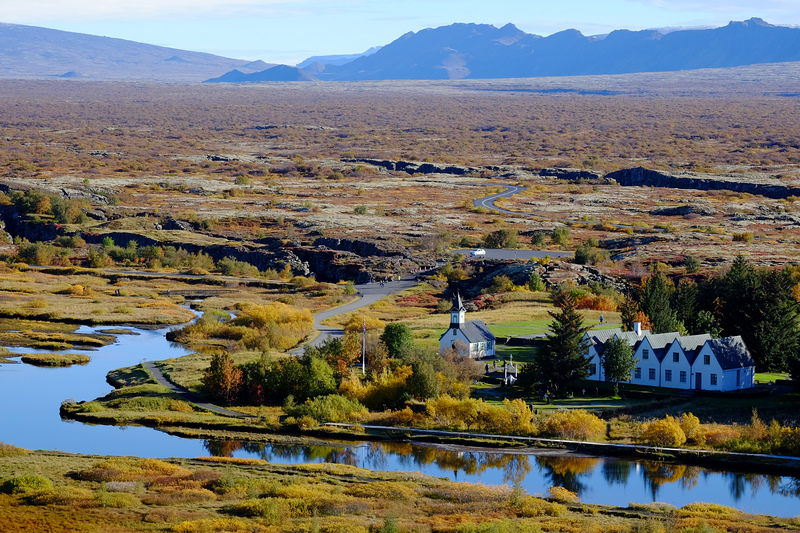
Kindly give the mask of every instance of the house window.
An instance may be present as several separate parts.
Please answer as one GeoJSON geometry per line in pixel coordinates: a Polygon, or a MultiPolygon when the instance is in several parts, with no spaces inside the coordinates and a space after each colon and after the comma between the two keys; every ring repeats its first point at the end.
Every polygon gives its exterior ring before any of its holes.
{"type": "Polygon", "coordinates": [[[651,380],[655,380],[656,378],[656,369],[652,368],[650,369],[649,370],[649,379],[651,380]]]}
{"type": "Polygon", "coordinates": [[[717,375],[715,374],[710,374],[710,383],[712,386],[716,386],[717,384],[717,375]]]}
{"type": "Polygon", "coordinates": [[[642,358],[644,359],[648,359],[649,357],[649,350],[645,349],[642,352],[642,358]]]}
{"type": "Polygon", "coordinates": [[[673,362],[679,362],[679,353],[677,352],[673,352],[673,362]]]}
{"type": "Polygon", "coordinates": [[[596,373],[596,364],[591,364],[589,367],[589,375],[595,375],[596,373]]]}
{"type": "Polygon", "coordinates": [[[680,376],[679,378],[681,383],[686,383],[687,379],[687,372],[685,371],[680,371],[680,376]]]}
{"type": "Polygon", "coordinates": [[[705,356],[704,354],[704,365],[710,365],[710,355],[706,354],[705,356]]]}
{"type": "Polygon", "coordinates": [[[665,381],[670,382],[672,381],[672,370],[668,370],[670,369],[666,370],[665,371],[665,381]]]}
{"type": "Polygon", "coordinates": [[[641,373],[642,375],[641,368],[642,367],[636,367],[635,370],[635,378],[637,379],[641,379],[641,373]]]}

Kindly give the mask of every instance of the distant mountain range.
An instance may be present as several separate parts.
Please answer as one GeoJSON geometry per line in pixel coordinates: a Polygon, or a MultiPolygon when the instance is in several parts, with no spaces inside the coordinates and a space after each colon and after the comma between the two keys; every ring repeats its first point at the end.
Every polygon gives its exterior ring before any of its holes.
{"type": "Polygon", "coordinates": [[[500,28],[479,24],[458,24],[408,33],[386,46],[371,49],[363,54],[311,57],[297,66],[267,64],[262,61],[251,62],[109,38],[20,25],[0,24],[0,78],[35,78],[62,77],[120,81],[219,82],[407,80],[518,78],[658,72],[800,61],[800,29],[769,24],[757,18],[711,29],[618,30],[604,36],[585,36],[576,30],[567,30],[545,37],[525,33],[510,23],[500,28]]]}
{"type": "Polygon", "coordinates": [[[602,37],[586,37],[576,30],[567,30],[545,37],[525,33],[511,24],[498,28],[490,25],[458,24],[406,34],[369,56],[361,57],[341,66],[329,65],[312,75],[321,80],[455,79],[515,78],[636,73],[730,67],[762,63],[800,61],[800,29],[770,25],[760,19],[754,18],[743,22],[732,22],[722,28],[693,30],[677,30],[664,33],[654,30],[634,31],[618,30],[602,37]]]}
{"type": "Polygon", "coordinates": [[[253,62],[139,43],[126,40],[21,25],[0,23],[0,78],[69,78],[99,80],[122,81],[199,82],[224,74],[234,68],[247,73],[262,71],[274,65],[259,61],[253,62]]]}

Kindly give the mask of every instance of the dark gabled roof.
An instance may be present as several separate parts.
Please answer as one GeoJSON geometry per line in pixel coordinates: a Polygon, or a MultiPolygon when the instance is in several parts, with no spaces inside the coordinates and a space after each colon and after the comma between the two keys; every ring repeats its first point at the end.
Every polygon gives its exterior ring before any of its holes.
{"type": "Polygon", "coordinates": [[[451,312],[454,311],[460,312],[461,311],[466,311],[459,291],[455,290],[453,294],[451,312]]]}
{"type": "Polygon", "coordinates": [[[754,366],[754,362],[745,344],[740,336],[735,336],[709,340],[707,344],[713,352],[723,370],[742,368],[754,366]]]}
{"type": "Polygon", "coordinates": [[[488,328],[482,320],[473,320],[461,324],[460,329],[467,338],[470,343],[474,343],[495,341],[496,337],[490,332],[488,328]]]}

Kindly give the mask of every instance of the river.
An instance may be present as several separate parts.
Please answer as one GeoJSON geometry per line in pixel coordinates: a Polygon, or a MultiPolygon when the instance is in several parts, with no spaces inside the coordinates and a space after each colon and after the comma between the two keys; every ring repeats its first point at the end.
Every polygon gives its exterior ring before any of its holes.
{"type": "MultiPolygon", "coordinates": [[[[109,370],[141,363],[144,359],[157,360],[186,355],[186,348],[168,342],[163,335],[169,330],[134,330],[135,335],[121,335],[115,344],[87,353],[93,360],[87,365],[64,368],[41,368],[23,364],[0,364],[0,441],[30,449],[55,450],[73,453],[167,458],[215,455],[262,458],[274,463],[291,464],[330,462],[347,464],[378,470],[419,472],[453,480],[522,486],[531,494],[545,494],[550,486],[561,486],[578,493],[583,502],[624,506],[631,502],[644,503],[656,501],[680,506],[699,501],[730,506],[747,512],[789,517],[798,515],[800,507],[800,478],[712,470],[691,466],[580,455],[553,455],[534,449],[505,452],[459,448],[446,449],[417,443],[333,442],[324,446],[272,445],[187,439],[171,436],[151,428],[100,426],[62,420],[59,415],[59,404],[66,399],[90,400],[106,394],[113,388],[105,382],[109,370]]],[[[80,332],[101,331],[108,328],[82,328],[80,332]]],[[[36,351],[13,348],[18,353],[36,351]]]]}

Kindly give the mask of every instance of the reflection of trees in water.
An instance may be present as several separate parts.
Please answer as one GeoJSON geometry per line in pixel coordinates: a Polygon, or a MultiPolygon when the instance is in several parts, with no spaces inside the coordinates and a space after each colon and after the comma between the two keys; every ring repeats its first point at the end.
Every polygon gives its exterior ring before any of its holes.
{"type": "Polygon", "coordinates": [[[546,478],[550,480],[552,485],[563,487],[579,495],[586,490],[586,486],[580,481],[580,477],[589,474],[594,471],[600,461],[600,458],[588,457],[540,457],[536,456],[536,461],[540,471],[546,478]]]}
{"type": "Polygon", "coordinates": [[[521,482],[531,470],[530,461],[528,455],[513,455],[509,454],[465,451],[449,451],[406,443],[382,443],[383,448],[397,456],[397,461],[406,468],[415,469],[425,465],[434,464],[442,470],[453,471],[457,478],[459,472],[469,475],[475,475],[480,474],[490,469],[503,469],[504,482],[513,484],[521,482]]]}
{"type": "Polygon", "coordinates": [[[687,465],[657,462],[651,461],[642,461],[642,467],[643,479],[650,490],[653,501],[657,501],[657,496],[661,486],[681,480],[687,471],[687,465]]]}
{"type": "Polygon", "coordinates": [[[627,485],[629,477],[633,467],[632,463],[628,461],[609,459],[605,459],[602,465],[602,473],[608,485],[612,485],[617,484],[623,486],[627,485]]]}
{"type": "Polygon", "coordinates": [[[770,487],[773,492],[779,491],[783,496],[789,496],[800,497],[800,477],[795,477],[789,478],[788,483],[781,485],[782,478],[776,476],[770,476],[770,478],[774,478],[778,481],[773,490],[773,483],[774,479],[770,479],[770,487]]]}
{"type": "Polygon", "coordinates": [[[784,484],[784,478],[780,476],[746,473],[740,473],[722,472],[721,475],[726,475],[729,479],[731,496],[737,501],[742,498],[749,487],[751,496],[755,497],[758,492],[761,488],[766,487],[772,494],[779,493],[788,496],[800,496],[800,478],[789,478],[788,482],[784,484]]]}
{"type": "Polygon", "coordinates": [[[211,456],[218,457],[232,457],[234,452],[242,449],[244,443],[237,441],[206,440],[204,443],[204,448],[208,451],[211,456]]]}
{"type": "MultiPolygon", "coordinates": [[[[357,443],[351,446],[306,446],[294,444],[269,444],[232,441],[206,440],[204,446],[211,456],[233,457],[234,453],[241,450],[267,461],[302,462],[327,462],[383,470],[389,467],[391,458],[403,469],[418,470],[420,466],[433,464],[443,471],[453,471],[457,477],[460,472],[469,475],[477,475],[491,469],[503,470],[503,482],[513,485],[521,484],[531,470],[530,456],[472,451],[449,451],[402,442],[383,442],[357,443]]],[[[579,495],[587,489],[581,478],[595,470],[600,459],[588,457],[564,457],[534,456],[540,473],[555,486],[561,486],[579,495]]],[[[714,472],[718,475],[727,476],[732,499],[738,501],[750,490],[753,496],[765,486],[773,494],[778,493],[788,497],[800,497],[800,477],[786,478],[781,476],[727,472],[714,472]]],[[[700,473],[712,473],[699,467],[653,461],[641,461],[643,478],[651,493],[653,501],[657,500],[660,487],[666,484],[679,482],[684,490],[690,490],[698,484],[700,473]]],[[[602,474],[608,485],[627,485],[634,463],[607,459],[602,462],[602,474]]]]}

